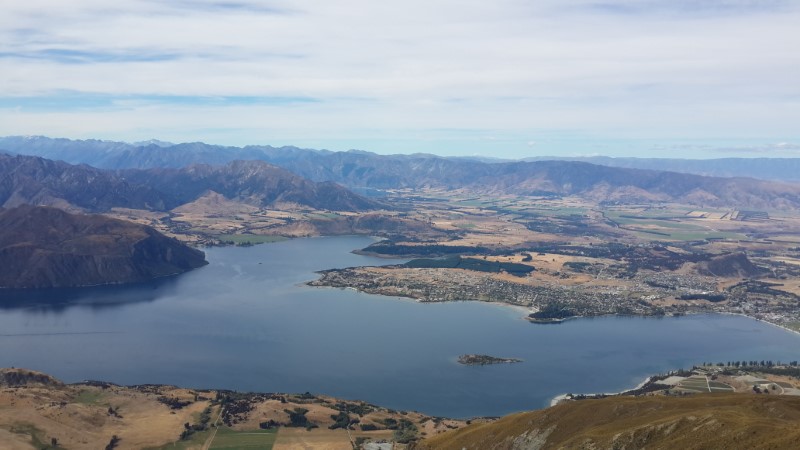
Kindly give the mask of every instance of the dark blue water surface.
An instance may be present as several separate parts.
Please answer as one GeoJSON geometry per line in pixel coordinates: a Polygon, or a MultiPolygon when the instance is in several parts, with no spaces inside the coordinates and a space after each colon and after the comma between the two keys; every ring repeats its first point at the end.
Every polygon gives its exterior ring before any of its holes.
{"type": "Polygon", "coordinates": [[[349,253],[372,242],[364,236],[302,239],[245,248],[214,248],[206,250],[210,265],[178,277],[145,285],[17,293],[0,291],[0,366],[24,367],[47,372],[67,382],[95,379],[125,384],[161,383],[200,388],[217,388],[269,392],[314,392],[432,414],[455,417],[497,415],[546,406],[554,395],[567,392],[610,392],[632,387],[648,375],[707,361],[764,359],[781,360],[800,359],[800,336],[769,325],[739,316],[691,316],[676,318],[601,318],[576,320],[557,325],[534,325],[523,320],[524,310],[500,305],[469,302],[422,304],[409,300],[363,294],[350,290],[308,287],[301,284],[316,277],[314,270],[395,262],[349,253]],[[521,364],[478,367],[457,364],[458,354],[477,353],[525,359],[521,364]]]}

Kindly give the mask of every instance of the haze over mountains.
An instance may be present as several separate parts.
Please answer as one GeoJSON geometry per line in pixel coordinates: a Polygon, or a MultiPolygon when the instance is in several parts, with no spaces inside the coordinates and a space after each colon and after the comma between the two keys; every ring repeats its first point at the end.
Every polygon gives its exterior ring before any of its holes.
{"type": "Polygon", "coordinates": [[[556,159],[579,161],[615,167],[669,171],[719,177],[749,177],[767,180],[782,181],[800,181],[800,158],[735,158],[731,157],[710,159],[637,158],[625,157],[589,156],[591,157],[567,157],[561,158],[547,157],[525,158],[529,161],[556,159]]]}
{"type": "MultiPolygon", "coordinates": [[[[161,143],[144,146],[95,140],[79,141],[38,137],[0,137],[0,148],[19,153],[33,154],[115,170],[104,172],[84,166],[77,170],[85,173],[81,177],[65,179],[86,182],[89,178],[102,181],[104,195],[91,195],[77,204],[82,207],[87,204],[100,209],[106,205],[168,209],[195,199],[209,189],[229,197],[264,205],[280,202],[292,202],[317,208],[349,211],[381,208],[380,204],[347,191],[334,184],[317,185],[308,181],[341,184],[350,188],[395,189],[410,188],[465,189],[473,193],[558,196],[577,195],[597,202],[626,203],[675,202],[699,206],[749,208],[800,208],[800,185],[744,178],[721,178],[682,173],[611,167],[576,161],[522,161],[490,163],[462,158],[444,158],[431,155],[380,155],[361,151],[335,152],[288,147],[276,148],[267,146],[225,147],[198,143],[171,145],[161,143]],[[147,187],[143,192],[128,192],[133,184],[147,187]],[[121,197],[112,203],[105,198],[117,193],[121,197]],[[235,160],[252,160],[248,162],[231,162],[235,160]]],[[[47,197],[51,191],[23,185],[12,189],[4,176],[2,202],[22,202],[25,198],[47,197]]],[[[31,177],[48,189],[59,189],[52,184],[66,181],[61,177],[31,177]]],[[[799,161],[777,161],[786,169],[799,161]]],[[[67,170],[59,163],[47,163],[52,169],[67,170]]]]}
{"type": "MultiPolygon", "coordinates": [[[[473,163],[477,162],[499,164],[516,162],[508,160],[476,157],[454,157],[446,158],[424,154],[383,156],[363,151],[335,152],[324,150],[304,149],[292,146],[276,147],[265,145],[254,145],[242,147],[212,145],[199,142],[175,144],[153,139],[132,144],[123,142],[96,140],[74,140],[36,136],[9,136],[0,138],[0,151],[39,156],[51,159],[61,160],[74,164],[86,163],[95,167],[113,169],[169,167],[177,168],[199,163],[221,165],[234,160],[263,160],[284,168],[315,181],[333,181],[346,183],[349,173],[341,174],[339,179],[335,178],[335,165],[339,163],[345,173],[349,164],[353,164],[376,158],[405,161],[417,161],[431,159],[440,159],[456,162],[473,163]],[[329,172],[315,168],[323,162],[332,166],[329,172]],[[318,162],[309,164],[309,159],[318,162]]],[[[529,162],[552,160],[579,161],[593,164],[624,168],[669,171],[719,177],[748,177],[777,181],[800,181],[800,158],[730,158],[708,159],[634,158],[628,157],[615,158],[604,156],[568,157],[538,156],[522,159],[529,162]]]]}

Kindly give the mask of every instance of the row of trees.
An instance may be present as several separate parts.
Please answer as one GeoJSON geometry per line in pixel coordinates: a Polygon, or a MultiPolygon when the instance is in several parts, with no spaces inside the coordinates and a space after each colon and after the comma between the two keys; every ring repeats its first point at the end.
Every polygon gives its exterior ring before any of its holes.
{"type": "Polygon", "coordinates": [[[740,361],[735,361],[719,362],[715,364],[710,362],[703,362],[703,366],[710,366],[715,365],[719,367],[768,367],[783,366],[798,367],[798,361],[791,361],[787,363],[782,363],[779,359],[776,363],[771,360],[763,360],[759,361],[753,360],[744,360],[740,361]]]}

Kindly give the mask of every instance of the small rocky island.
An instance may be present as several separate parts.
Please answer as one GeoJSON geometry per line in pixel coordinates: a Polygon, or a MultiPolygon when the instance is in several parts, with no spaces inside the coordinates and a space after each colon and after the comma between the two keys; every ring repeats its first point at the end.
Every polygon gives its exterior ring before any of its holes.
{"type": "Polygon", "coordinates": [[[515,358],[503,358],[486,355],[474,354],[465,354],[459,356],[458,361],[460,364],[469,365],[479,365],[506,364],[519,363],[523,360],[515,358]]]}

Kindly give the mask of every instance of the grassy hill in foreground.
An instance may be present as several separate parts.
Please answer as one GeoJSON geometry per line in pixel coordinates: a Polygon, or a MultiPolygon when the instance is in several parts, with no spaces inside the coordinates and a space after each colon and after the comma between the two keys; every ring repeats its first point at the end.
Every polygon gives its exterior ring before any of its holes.
{"type": "Polygon", "coordinates": [[[611,397],[603,399],[570,402],[546,409],[507,416],[494,423],[475,424],[425,440],[416,448],[428,450],[448,450],[477,449],[483,450],[586,449],[778,449],[800,448],[800,397],[735,394],[708,394],[679,398],[658,396],[646,397],[611,397]]]}
{"type": "MultiPolygon", "coordinates": [[[[259,449],[351,450],[365,442],[411,442],[421,435],[431,435],[464,426],[466,421],[432,417],[410,411],[397,411],[366,403],[311,394],[253,393],[185,388],[163,385],[122,386],[106,382],[94,381],[66,384],[44,373],[18,368],[0,368],[0,450],[78,450],[117,449],[176,450],[259,449]]],[[[399,450],[407,449],[406,444],[395,444],[393,448],[399,450]]]]}

